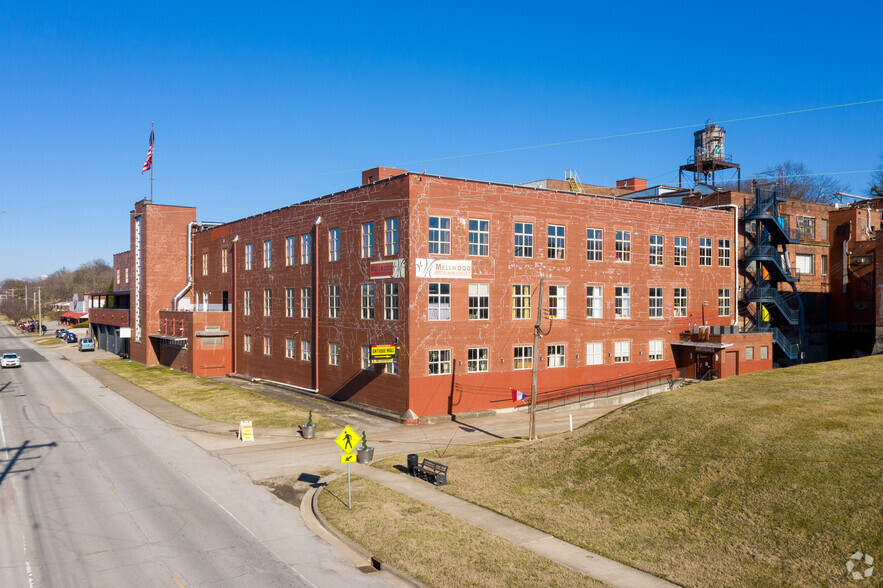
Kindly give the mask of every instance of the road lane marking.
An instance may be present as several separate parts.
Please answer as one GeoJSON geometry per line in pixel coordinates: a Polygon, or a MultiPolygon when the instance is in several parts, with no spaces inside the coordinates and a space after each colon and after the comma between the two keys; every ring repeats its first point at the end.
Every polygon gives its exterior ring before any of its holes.
{"type": "MultiPolygon", "coordinates": [[[[25,539],[23,531],[21,533],[22,542],[28,581],[30,588],[34,586],[32,570],[28,557],[27,543],[25,539]]],[[[2,440],[3,447],[6,460],[9,461],[9,456],[8,445],[6,440],[4,426],[3,428],[2,414],[0,414],[0,440],[2,440]]],[[[14,484],[16,483],[14,479],[10,481],[14,484]]]]}
{"type": "Polygon", "coordinates": [[[175,581],[180,588],[184,588],[183,584],[180,581],[176,575],[171,569],[170,572],[175,581]]]}

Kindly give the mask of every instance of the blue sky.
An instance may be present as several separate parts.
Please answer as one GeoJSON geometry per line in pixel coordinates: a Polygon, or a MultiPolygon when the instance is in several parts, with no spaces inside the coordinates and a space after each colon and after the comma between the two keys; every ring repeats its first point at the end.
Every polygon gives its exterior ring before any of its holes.
{"type": "Polygon", "coordinates": [[[38,276],[128,249],[128,211],[149,192],[149,174],[141,175],[152,120],[156,123],[154,202],[197,206],[199,220],[228,221],[358,185],[361,170],[380,165],[507,183],[562,177],[573,168],[584,182],[613,186],[616,180],[637,175],[656,183],[677,183],[677,168],[692,152],[692,133],[709,118],[726,123],[728,151],[747,175],[786,160],[801,161],[814,172],[835,174],[857,194],[866,194],[870,171],[883,162],[883,44],[879,43],[880,3],[597,3],[309,3],[7,3],[0,14],[0,278],[38,276]],[[877,100],[870,103],[780,116],[738,120],[762,115],[877,100]],[[568,142],[574,143],[513,151],[508,149],[568,142]],[[678,130],[643,132],[692,125],[678,130]]]}

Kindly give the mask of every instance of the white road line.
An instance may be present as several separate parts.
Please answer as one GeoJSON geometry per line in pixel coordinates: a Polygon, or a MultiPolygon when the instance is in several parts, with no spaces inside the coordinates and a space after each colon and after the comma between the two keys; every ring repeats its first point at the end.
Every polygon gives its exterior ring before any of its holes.
{"type": "MultiPolygon", "coordinates": [[[[27,573],[29,586],[33,588],[34,585],[31,565],[28,558],[28,551],[26,542],[23,531],[22,531],[21,535],[27,573]]],[[[9,454],[7,442],[5,436],[5,431],[3,426],[2,413],[0,413],[0,440],[2,440],[3,447],[6,460],[9,461],[9,454]]],[[[9,481],[14,484],[14,480],[12,479],[9,481]]]]}

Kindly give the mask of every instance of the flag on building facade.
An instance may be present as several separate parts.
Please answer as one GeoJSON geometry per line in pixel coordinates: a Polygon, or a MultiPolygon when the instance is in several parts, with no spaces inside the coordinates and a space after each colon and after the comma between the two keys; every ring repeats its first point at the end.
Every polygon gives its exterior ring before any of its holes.
{"type": "Polygon", "coordinates": [[[516,389],[512,388],[509,389],[512,393],[512,401],[515,402],[519,400],[523,400],[526,396],[524,393],[516,389]]]}
{"type": "Polygon", "coordinates": [[[152,168],[152,163],[154,147],[154,132],[152,129],[149,142],[149,147],[147,155],[145,162],[142,167],[142,174],[152,168]]]}

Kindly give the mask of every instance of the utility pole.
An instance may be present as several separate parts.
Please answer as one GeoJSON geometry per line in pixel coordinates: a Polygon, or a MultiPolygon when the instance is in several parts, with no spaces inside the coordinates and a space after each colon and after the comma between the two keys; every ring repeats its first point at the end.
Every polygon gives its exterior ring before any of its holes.
{"type": "Polygon", "coordinates": [[[38,325],[35,330],[35,334],[38,336],[42,335],[42,326],[43,328],[42,319],[42,298],[41,287],[38,287],[38,296],[39,302],[38,307],[38,325]]]}
{"type": "Polygon", "coordinates": [[[537,394],[537,382],[539,358],[539,341],[541,334],[541,322],[543,303],[544,278],[541,278],[539,290],[537,316],[536,320],[533,347],[532,370],[531,397],[531,404],[529,426],[529,439],[536,439],[535,426],[536,398],[537,394]]]}

